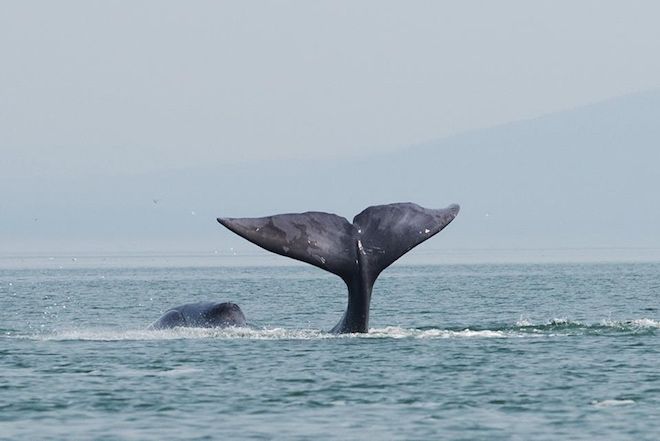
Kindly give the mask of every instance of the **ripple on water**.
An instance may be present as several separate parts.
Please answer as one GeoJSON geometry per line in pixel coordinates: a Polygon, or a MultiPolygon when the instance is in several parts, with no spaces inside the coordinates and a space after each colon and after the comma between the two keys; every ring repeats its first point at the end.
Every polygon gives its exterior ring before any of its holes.
{"type": "Polygon", "coordinates": [[[656,415],[660,400],[657,291],[660,264],[612,266],[528,265],[394,268],[378,281],[373,326],[368,334],[335,335],[326,332],[346,305],[340,280],[301,268],[240,269],[164,268],[0,272],[0,286],[15,282],[3,301],[0,335],[0,438],[5,439],[264,439],[346,439],[351,438],[420,439],[524,439],[547,441],[559,438],[587,440],[605,432],[611,440],[651,439],[660,429],[656,415]],[[207,299],[210,293],[236,301],[255,320],[252,328],[208,329],[183,328],[158,331],[140,330],[168,306],[207,299]]]}

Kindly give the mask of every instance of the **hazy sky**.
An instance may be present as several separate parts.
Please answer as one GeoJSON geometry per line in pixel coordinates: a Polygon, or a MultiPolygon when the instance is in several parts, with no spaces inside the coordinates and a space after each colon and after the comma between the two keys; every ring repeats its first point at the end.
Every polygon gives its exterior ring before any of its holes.
{"type": "Polygon", "coordinates": [[[0,20],[0,173],[3,177],[70,174],[129,173],[188,166],[218,164],[255,158],[345,156],[390,150],[470,129],[516,120],[632,92],[660,86],[660,3],[655,1],[485,1],[481,2],[291,1],[270,2],[166,1],[117,1],[95,2],[85,1],[1,1],[0,20]]]}

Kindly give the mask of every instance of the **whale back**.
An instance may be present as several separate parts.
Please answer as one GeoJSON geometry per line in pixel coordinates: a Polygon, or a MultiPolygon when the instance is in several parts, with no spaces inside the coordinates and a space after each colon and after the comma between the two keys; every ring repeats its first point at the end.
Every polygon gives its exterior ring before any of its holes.
{"type": "Polygon", "coordinates": [[[241,327],[247,325],[245,316],[240,308],[237,304],[230,302],[197,302],[177,306],[165,312],[163,316],[149,326],[149,330],[169,329],[177,327],[221,327],[236,326],[241,327]]]}

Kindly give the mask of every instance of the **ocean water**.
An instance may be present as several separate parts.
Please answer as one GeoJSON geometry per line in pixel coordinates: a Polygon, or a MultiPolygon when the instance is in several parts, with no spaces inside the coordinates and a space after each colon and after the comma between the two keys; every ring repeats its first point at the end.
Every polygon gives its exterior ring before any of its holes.
{"type": "Polygon", "coordinates": [[[539,440],[562,439],[657,440],[660,435],[660,264],[534,264],[393,266],[382,274],[374,290],[369,334],[336,336],[326,333],[344,313],[346,291],[339,278],[307,266],[272,267],[108,265],[77,266],[74,261],[62,266],[0,268],[0,440],[52,439],[287,439],[398,439],[539,440]],[[221,330],[201,329],[145,330],[163,311],[178,304],[206,300],[231,300],[240,304],[252,327],[221,330]]]}

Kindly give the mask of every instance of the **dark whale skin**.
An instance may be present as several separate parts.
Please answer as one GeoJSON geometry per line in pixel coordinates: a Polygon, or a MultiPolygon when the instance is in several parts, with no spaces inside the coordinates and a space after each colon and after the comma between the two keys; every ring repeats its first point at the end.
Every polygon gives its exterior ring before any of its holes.
{"type": "Polygon", "coordinates": [[[199,302],[180,305],[165,312],[162,317],[148,327],[151,330],[169,329],[178,327],[224,328],[232,326],[239,327],[243,327],[247,326],[245,315],[237,304],[229,302],[199,302]]]}

